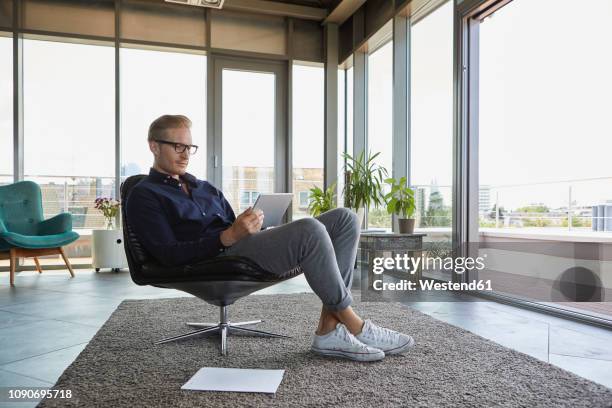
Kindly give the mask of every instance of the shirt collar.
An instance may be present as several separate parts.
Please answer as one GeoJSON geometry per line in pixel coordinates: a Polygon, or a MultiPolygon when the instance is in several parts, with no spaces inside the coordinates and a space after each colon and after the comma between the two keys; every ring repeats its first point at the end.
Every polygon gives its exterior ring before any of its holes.
{"type": "Polygon", "coordinates": [[[192,188],[197,186],[197,178],[189,173],[185,173],[184,175],[180,176],[178,180],[167,174],[158,171],[151,167],[150,169],[149,176],[153,181],[174,186],[178,188],[182,187],[182,182],[187,182],[192,188]]]}

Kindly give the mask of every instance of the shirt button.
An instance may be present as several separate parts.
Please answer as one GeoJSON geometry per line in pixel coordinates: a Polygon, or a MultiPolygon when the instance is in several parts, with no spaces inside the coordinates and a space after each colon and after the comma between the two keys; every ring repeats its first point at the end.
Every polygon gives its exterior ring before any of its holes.
{"type": "Polygon", "coordinates": [[[205,216],[206,215],[205,212],[202,212],[202,215],[205,216]]]}

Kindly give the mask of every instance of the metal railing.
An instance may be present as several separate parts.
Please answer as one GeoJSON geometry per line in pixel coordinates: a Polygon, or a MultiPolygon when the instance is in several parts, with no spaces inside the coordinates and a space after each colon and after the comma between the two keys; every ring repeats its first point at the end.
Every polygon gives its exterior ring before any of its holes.
{"type": "Polygon", "coordinates": [[[560,228],[569,231],[574,230],[612,232],[612,177],[587,178],[572,179],[543,182],[480,186],[480,195],[493,198],[492,205],[486,210],[482,204],[480,213],[481,225],[497,228],[560,228]],[[508,204],[517,202],[521,196],[531,198],[528,200],[524,198],[520,205],[508,204]]]}
{"type": "MultiPolygon", "coordinates": [[[[570,230],[612,231],[612,177],[598,177],[527,183],[481,185],[479,192],[480,227],[507,228],[560,228],[570,230]]],[[[104,228],[104,216],[94,208],[94,199],[99,196],[114,197],[115,177],[96,177],[85,175],[40,175],[26,175],[25,179],[37,182],[42,189],[44,217],[48,218],[61,212],[72,213],[74,228],[104,228]]],[[[412,185],[415,191],[417,227],[451,227],[452,185],[412,185]],[[436,200],[432,209],[432,197],[436,200]]],[[[273,189],[273,178],[225,177],[223,183],[234,187],[226,195],[239,206],[240,195],[235,193],[243,189],[267,191],[273,189]]],[[[0,174],[0,184],[12,183],[12,175],[0,174]]],[[[316,182],[296,179],[297,183],[316,182]]]]}
{"type": "MultiPolygon", "coordinates": [[[[105,228],[105,222],[103,214],[94,208],[96,198],[102,196],[114,198],[114,177],[98,177],[78,175],[25,175],[24,179],[34,181],[41,187],[43,213],[44,219],[49,218],[63,212],[68,212],[72,214],[74,229],[105,228]]],[[[5,184],[12,183],[12,175],[0,174],[0,180],[6,180],[5,184]]]]}

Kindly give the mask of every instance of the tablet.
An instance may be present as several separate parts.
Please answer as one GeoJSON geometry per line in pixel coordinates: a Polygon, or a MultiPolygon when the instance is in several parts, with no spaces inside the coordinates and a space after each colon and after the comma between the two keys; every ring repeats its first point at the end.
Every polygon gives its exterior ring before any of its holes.
{"type": "Polygon", "coordinates": [[[261,193],[258,197],[252,208],[255,209],[259,209],[263,211],[264,215],[264,220],[262,225],[262,229],[277,226],[282,223],[282,219],[290,204],[293,198],[293,193],[261,193]]]}

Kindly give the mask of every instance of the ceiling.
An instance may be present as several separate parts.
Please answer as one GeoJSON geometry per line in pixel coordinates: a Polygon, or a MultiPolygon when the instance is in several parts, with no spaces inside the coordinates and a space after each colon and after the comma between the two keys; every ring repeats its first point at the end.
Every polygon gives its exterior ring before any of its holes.
{"type": "MultiPolygon", "coordinates": [[[[325,9],[328,13],[332,11],[343,0],[265,0],[274,3],[280,3],[293,5],[306,6],[316,8],[325,9]]],[[[148,1],[159,2],[167,4],[164,0],[143,0],[148,1]]]]}
{"type": "Polygon", "coordinates": [[[329,11],[333,10],[341,0],[274,0],[274,1],[282,3],[300,5],[327,9],[329,11]]]}

